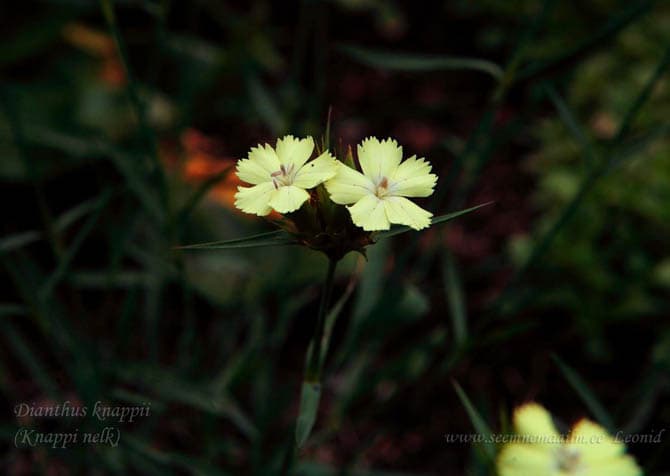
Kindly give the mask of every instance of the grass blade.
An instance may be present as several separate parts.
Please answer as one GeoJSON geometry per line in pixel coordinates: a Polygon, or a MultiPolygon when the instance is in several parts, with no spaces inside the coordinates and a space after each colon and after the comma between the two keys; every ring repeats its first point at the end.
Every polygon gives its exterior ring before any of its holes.
{"type": "Polygon", "coordinates": [[[19,361],[24,365],[26,370],[31,374],[35,381],[46,394],[53,398],[57,398],[59,390],[57,384],[52,378],[49,372],[41,363],[38,356],[29,346],[21,336],[6,319],[2,324],[3,335],[6,341],[6,345],[13,350],[19,361]]]}
{"type": "Polygon", "coordinates": [[[467,319],[466,302],[459,274],[456,265],[455,259],[449,251],[445,250],[442,262],[442,267],[445,291],[450,314],[456,347],[461,348],[467,341],[467,319]]]}
{"type": "Polygon", "coordinates": [[[40,297],[45,300],[51,293],[53,289],[63,277],[75,256],[78,251],[87,237],[93,230],[104,208],[109,201],[112,195],[110,190],[105,190],[96,201],[96,211],[88,219],[74,239],[73,242],[62,256],[57,267],[44,284],[40,290],[40,297]]]}
{"type": "Polygon", "coordinates": [[[99,146],[100,152],[106,156],[123,176],[129,189],[135,194],[138,200],[150,216],[152,216],[158,223],[162,223],[165,219],[165,212],[160,202],[156,197],[143,174],[136,165],[138,161],[136,157],[120,151],[110,146],[100,143],[99,146]]]}
{"type": "Polygon", "coordinates": [[[330,343],[330,338],[337,319],[341,312],[344,306],[347,302],[352,294],[356,286],[357,280],[358,279],[352,278],[349,283],[344,293],[327,314],[325,323],[323,341],[320,359],[321,359],[321,366],[323,366],[326,358],[330,343]]]}
{"type": "Polygon", "coordinates": [[[283,230],[275,230],[277,231],[268,232],[237,239],[202,243],[177,247],[175,249],[202,249],[206,250],[221,249],[254,248],[252,247],[274,246],[296,244],[296,240],[283,230]]]}
{"type": "Polygon", "coordinates": [[[629,144],[622,142],[632,122],[650,95],[655,85],[670,65],[670,47],[665,53],[654,72],[627,111],[616,135],[610,147],[611,151],[608,157],[599,159],[597,166],[592,168],[581,184],[579,190],[565,206],[557,219],[549,229],[538,239],[529,256],[517,271],[502,292],[496,303],[508,307],[502,311],[506,314],[513,313],[517,305],[513,304],[508,306],[511,290],[519,283],[520,279],[528,270],[532,268],[537,260],[550,246],[556,236],[575,214],[590,191],[601,177],[612,168],[632,157],[656,138],[664,136],[668,131],[668,124],[662,124],[648,132],[644,137],[629,144]]]}
{"type": "Polygon", "coordinates": [[[209,385],[198,385],[186,380],[175,374],[171,370],[151,365],[146,366],[140,365],[130,367],[119,364],[116,371],[120,378],[131,383],[137,383],[141,382],[143,386],[149,389],[158,397],[167,402],[177,402],[208,413],[226,418],[234,424],[241,433],[251,440],[257,437],[258,433],[257,429],[235,399],[225,391],[216,393],[209,385]]]}
{"type": "Polygon", "coordinates": [[[454,70],[473,70],[488,74],[498,81],[503,75],[503,71],[499,66],[492,62],[482,59],[441,55],[427,55],[405,54],[369,49],[351,45],[342,45],[338,49],[352,59],[365,65],[382,69],[389,70],[415,72],[428,72],[454,70]]]}
{"type": "Polygon", "coordinates": [[[296,424],[295,438],[297,447],[301,448],[307,440],[315,423],[321,395],[321,384],[318,382],[308,382],[306,381],[302,383],[299,411],[296,424]]]}
{"type": "Polygon", "coordinates": [[[611,433],[615,427],[613,419],[582,377],[571,367],[556,355],[552,353],[552,359],[558,367],[565,378],[577,393],[595,418],[601,424],[611,433]]]}
{"type": "MultiPolygon", "coordinates": [[[[471,402],[467,395],[461,387],[456,381],[452,381],[452,384],[457,394],[467,413],[476,432],[481,435],[491,436],[492,432],[490,428],[471,402]]],[[[486,439],[482,446],[485,454],[490,460],[494,460],[496,452],[495,445],[490,439],[486,439]]]]}
{"type": "MultiPolygon", "coordinates": [[[[488,202],[470,208],[432,218],[431,225],[435,225],[447,222],[461,216],[493,203],[494,202],[488,202]]],[[[375,234],[375,241],[395,236],[406,232],[412,230],[412,228],[405,226],[398,226],[386,231],[379,232],[375,234]]]]}
{"type": "Polygon", "coordinates": [[[20,232],[0,238],[0,254],[15,251],[40,240],[42,236],[41,232],[33,231],[27,231],[23,232],[20,232]]]}
{"type": "Polygon", "coordinates": [[[670,47],[667,47],[660,61],[654,71],[633,103],[626,113],[613,140],[614,143],[620,143],[628,133],[635,117],[649,98],[654,88],[667,69],[670,64],[670,47]]]}
{"type": "MultiPolygon", "coordinates": [[[[62,233],[81,218],[92,211],[98,206],[97,199],[92,199],[85,201],[60,215],[54,222],[54,230],[59,233],[62,233]]],[[[44,236],[41,232],[34,230],[26,230],[28,231],[20,232],[0,238],[0,253],[5,253],[17,250],[36,242],[40,241],[44,236]]]]}
{"type": "Polygon", "coordinates": [[[552,85],[545,85],[545,92],[554,105],[560,117],[576,140],[584,154],[585,159],[587,159],[589,165],[594,165],[596,158],[596,154],[590,141],[567,104],[552,85]]]}
{"type": "Polygon", "coordinates": [[[599,29],[589,37],[579,43],[572,48],[568,48],[562,53],[548,60],[542,60],[532,63],[520,71],[517,80],[523,80],[538,76],[543,76],[548,75],[555,71],[559,71],[564,67],[568,67],[573,64],[584,58],[593,51],[600,47],[608,45],[607,41],[614,37],[623,29],[647,13],[656,2],[656,0],[646,0],[628,7],[626,10],[610,19],[603,27],[599,29]]]}

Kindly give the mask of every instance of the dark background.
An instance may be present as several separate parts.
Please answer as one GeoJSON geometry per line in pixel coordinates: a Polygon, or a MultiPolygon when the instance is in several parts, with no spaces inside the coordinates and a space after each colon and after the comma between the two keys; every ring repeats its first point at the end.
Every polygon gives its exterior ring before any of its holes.
{"type": "MultiPolygon", "coordinates": [[[[490,201],[495,203],[445,225],[379,242],[368,249],[368,260],[352,255],[343,260],[336,279],[335,300],[354,288],[334,328],[318,420],[312,438],[290,463],[294,475],[494,474],[493,463],[481,446],[447,443],[443,435],[478,432],[464,405],[468,400],[491,429],[506,433],[513,407],[534,399],[549,408],[562,431],[584,415],[617,432],[649,434],[670,426],[669,386],[670,190],[669,91],[670,5],[664,1],[569,0],[402,2],[359,0],[284,2],[197,1],[29,2],[0,6],[0,168],[1,192],[0,383],[4,474],[145,474],[280,475],[290,453],[305,351],[313,329],[326,258],[296,246],[226,251],[183,251],[177,245],[241,237],[273,228],[264,220],[235,211],[232,197],[238,184],[228,168],[253,146],[287,134],[324,136],[330,111],[330,140],[338,154],[370,135],[397,138],[407,155],[426,156],[439,176],[436,194],[420,203],[438,215],[490,201]],[[120,445],[16,448],[13,441],[20,427],[47,432],[98,431],[106,425],[93,418],[16,418],[12,411],[19,402],[45,407],[66,401],[90,407],[98,400],[117,407],[151,403],[151,416],[113,425],[120,432],[120,445]]],[[[658,443],[627,445],[648,475],[667,474],[668,435],[658,443]]]]}

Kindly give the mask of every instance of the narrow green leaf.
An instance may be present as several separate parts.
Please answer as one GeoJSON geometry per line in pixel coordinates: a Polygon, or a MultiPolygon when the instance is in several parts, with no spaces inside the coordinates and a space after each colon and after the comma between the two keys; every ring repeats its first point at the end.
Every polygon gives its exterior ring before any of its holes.
{"type": "Polygon", "coordinates": [[[670,134],[670,123],[665,123],[653,127],[641,134],[621,144],[617,151],[614,152],[604,167],[602,172],[606,173],[624,163],[628,160],[633,159],[643,152],[652,144],[656,141],[664,138],[670,134]]]}
{"type": "Polygon", "coordinates": [[[329,349],[331,335],[337,319],[346,303],[352,294],[355,288],[356,280],[352,279],[343,294],[327,314],[325,322],[323,340],[320,359],[321,359],[321,367],[324,363],[329,349]]]}
{"type": "MultiPolygon", "coordinates": [[[[81,218],[95,209],[98,205],[98,197],[85,201],[74,207],[68,210],[54,220],[54,230],[59,233],[66,231],[71,225],[75,223],[81,218]]],[[[34,230],[29,230],[17,233],[0,238],[0,253],[4,253],[14,251],[41,240],[44,236],[41,232],[34,230]]]]}
{"type": "MultiPolygon", "coordinates": [[[[477,433],[486,437],[491,436],[492,432],[490,428],[471,402],[467,395],[461,387],[456,381],[452,381],[452,384],[468,415],[474,428],[477,433]]],[[[486,456],[491,460],[495,459],[496,450],[495,445],[488,437],[482,445],[486,456]]]]}
{"type": "Polygon", "coordinates": [[[390,253],[391,243],[382,241],[369,249],[366,262],[361,274],[347,329],[347,334],[337,353],[334,366],[339,367],[360,349],[358,345],[360,335],[369,316],[381,298],[386,281],[384,270],[390,253]]]}
{"type": "Polygon", "coordinates": [[[543,75],[572,66],[598,48],[611,44],[610,40],[622,30],[648,12],[657,0],[645,0],[640,2],[631,2],[624,11],[616,14],[601,28],[596,29],[589,37],[579,42],[573,47],[563,48],[561,53],[555,57],[547,60],[542,59],[532,63],[522,69],[516,78],[520,80],[543,75]]]}
{"type": "Polygon", "coordinates": [[[88,132],[80,131],[76,134],[63,132],[44,125],[32,124],[26,124],[25,134],[28,143],[42,146],[61,151],[71,157],[89,160],[95,159],[92,156],[99,154],[99,145],[97,140],[91,138],[88,132]]]}
{"type": "Polygon", "coordinates": [[[405,54],[386,51],[374,50],[351,45],[341,45],[338,50],[358,62],[370,66],[388,70],[416,72],[427,72],[451,70],[472,70],[486,73],[496,79],[500,79],[503,74],[502,68],[490,61],[475,58],[459,57],[440,55],[427,55],[405,54]]]}
{"type": "Polygon", "coordinates": [[[129,189],[134,193],[140,203],[149,215],[155,219],[157,223],[162,223],[165,218],[165,212],[160,202],[153,192],[153,187],[150,187],[147,179],[137,165],[142,157],[137,155],[131,155],[121,151],[107,144],[99,143],[100,151],[107,157],[123,176],[129,189]]]}
{"type": "Polygon", "coordinates": [[[317,382],[310,382],[304,381],[302,385],[299,412],[296,424],[296,430],[295,435],[297,447],[301,448],[307,440],[315,423],[321,395],[321,384],[317,382]]]}
{"type": "Polygon", "coordinates": [[[670,65],[670,46],[667,46],[662,57],[651,76],[649,77],[644,86],[632,104],[627,111],[619,127],[616,135],[614,139],[614,143],[618,143],[622,141],[628,133],[636,116],[650,97],[655,87],[670,65]]]}
{"type": "Polygon", "coordinates": [[[30,125],[26,130],[26,135],[30,142],[56,149],[65,152],[69,155],[87,159],[100,156],[110,161],[124,177],[127,186],[134,194],[144,209],[149,214],[159,223],[164,219],[165,215],[162,205],[155,193],[153,182],[150,187],[151,180],[142,164],[146,161],[146,153],[127,152],[104,139],[91,136],[82,132],[78,135],[67,134],[47,127],[30,125]]]}
{"type": "Polygon", "coordinates": [[[552,85],[545,85],[545,91],[557,110],[562,120],[579,145],[583,153],[589,164],[593,165],[597,157],[591,143],[583,129],[579,124],[576,118],[565,101],[552,85]]]}
{"type": "Polygon", "coordinates": [[[220,392],[214,392],[210,386],[202,386],[186,380],[166,369],[157,366],[147,365],[138,365],[130,367],[119,365],[115,370],[121,378],[132,383],[140,383],[149,389],[159,397],[166,401],[178,402],[209,413],[227,418],[235,425],[241,433],[251,440],[258,436],[258,431],[238,403],[231,395],[224,391],[220,392]]]}
{"type": "Polygon", "coordinates": [[[102,211],[111,198],[111,192],[108,188],[96,199],[96,210],[88,219],[74,239],[72,243],[67,250],[62,256],[55,270],[49,277],[40,290],[40,297],[45,300],[65,274],[76,254],[89,234],[93,231],[102,211]]]}
{"type": "Polygon", "coordinates": [[[558,367],[565,378],[577,393],[599,423],[603,425],[611,433],[615,428],[613,419],[582,377],[571,367],[556,355],[552,353],[552,359],[558,367]]]}
{"type": "Polygon", "coordinates": [[[42,235],[40,232],[34,231],[27,231],[23,232],[20,232],[0,238],[0,253],[5,253],[17,250],[40,240],[42,235]]]}
{"type": "Polygon", "coordinates": [[[519,305],[512,302],[514,297],[512,291],[521,280],[521,277],[533,267],[538,259],[547,251],[555,238],[563,228],[572,218],[600,178],[613,168],[620,165],[627,160],[635,158],[639,152],[643,150],[657,139],[666,136],[670,131],[670,124],[662,124],[645,133],[641,138],[625,143],[619,144],[619,148],[611,153],[606,161],[600,161],[597,166],[591,169],[589,173],[583,180],[577,192],[564,207],[556,220],[546,232],[538,238],[527,259],[517,270],[497,299],[496,304],[504,309],[502,313],[506,315],[513,314],[519,305]]]}
{"type": "MultiPolygon", "coordinates": [[[[434,225],[446,222],[466,214],[493,203],[494,202],[488,202],[467,209],[435,217],[431,221],[431,225],[434,225]]],[[[375,241],[395,236],[406,232],[412,230],[412,228],[405,226],[398,226],[386,231],[379,232],[374,235],[375,241]]]]}
{"type": "Polygon", "coordinates": [[[450,252],[446,249],[442,262],[442,267],[445,292],[447,298],[454,336],[455,343],[457,347],[463,346],[467,340],[467,321],[466,302],[460,278],[454,258],[450,252]]]}
{"type": "Polygon", "coordinates": [[[518,76],[518,71],[527,54],[529,47],[533,42],[558,2],[555,0],[543,0],[537,13],[531,21],[527,22],[511,55],[504,68],[504,76],[499,82],[498,86],[491,97],[494,105],[498,108],[502,103],[503,99],[518,76]]]}
{"type": "Polygon", "coordinates": [[[57,398],[59,393],[58,386],[40,360],[37,354],[32,350],[28,344],[6,319],[1,325],[6,344],[11,348],[18,359],[32,376],[43,392],[53,398],[57,398]]]}
{"type": "Polygon", "coordinates": [[[60,216],[55,219],[54,227],[57,232],[61,233],[75,223],[85,216],[99,208],[100,204],[100,195],[84,201],[62,213],[60,216]]]}
{"type": "Polygon", "coordinates": [[[202,243],[177,247],[177,249],[202,249],[206,250],[219,249],[227,249],[248,248],[268,246],[274,246],[295,244],[298,242],[286,232],[281,230],[274,231],[263,233],[242,238],[229,240],[202,243]]]}

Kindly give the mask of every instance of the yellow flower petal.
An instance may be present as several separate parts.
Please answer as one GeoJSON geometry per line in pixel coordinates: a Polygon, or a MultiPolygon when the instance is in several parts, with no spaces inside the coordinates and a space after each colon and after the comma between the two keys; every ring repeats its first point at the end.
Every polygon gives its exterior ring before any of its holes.
{"type": "Polygon", "coordinates": [[[510,443],[503,448],[500,452],[497,459],[497,467],[499,476],[553,476],[558,474],[555,470],[555,466],[553,456],[551,450],[533,445],[510,443]]]}
{"type": "Polygon", "coordinates": [[[269,206],[280,213],[287,213],[292,212],[300,208],[305,201],[309,199],[309,193],[303,189],[292,185],[280,187],[277,191],[277,193],[272,196],[269,202],[269,206]]]}
{"type": "Polygon", "coordinates": [[[333,156],[327,151],[315,159],[306,163],[296,174],[293,184],[298,187],[306,189],[312,188],[325,181],[334,177],[338,171],[339,164],[333,156]]]}
{"type": "Polygon", "coordinates": [[[573,426],[566,446],[578,452],[581,460],[588,471],[589,476],[640,476],[642,472],[633,458],[625,454],[626,449],[623,443],[610,436],[606,430],[597,424],[587,419],[582,419],[573,426]]]}
{"type": "Polygon", "coordinates": [[[248,155],[248,160],[255,163],[269,175],[280,169],[280,162],[275,151],[268,143],[263,146],[252,147],[248,155]]]}
{"type": "Polygon", "coordinates": [[[607,431],[598,425],[586,419],[583,419],[574,425],[570,434],[567,446],[573,447],[579,451],[585,461],[594,462],[605,460],[617,457],[625,452],[625,446],[622,442],[618,442],[607,433],[607,431]]]}
{"type": "Polygon", "coordinates": [[[402,159],[402,149],[395,140],[389,138],[383,141],[379,141],[376,137],[369,137],[358,145],[358,157],[363,173],[374,181],[379,180],[383,177],[390,177],[397,169],[402,159]]]}
{"type": "Polygon", "coordinates": [[[400,165],[390,177],[390,184],[389,193],[396,196],[417,197],[426,197],[432,195],[437,180],[437,176],[431,173],[431,165],[422,158],[418,159],[414,156],[412,156],[400,164],[400,165]]]}
{"type": "Polygon", "coordinates": [[[520,435],[528,436],[532,439],[536,439],[538,445],[555,445],[560,443],[560,436],[553,423],[551,416],[547,410],[539,404],[533,403],[529,403],[517,408],[514,413],[513,419],[516,432],[520,435]]]}
{"type": "Polygon", "coordinates": [[[235,196],[235,206],[244,212],[261,216],[268,215],[272,209],[269,204],[277,190],[271,182],[266,182],[250,187],[238,187],[238,191],[235,196]]]}
{"type": "Polygon", "coordinates": [[[375,187],[371,180],[359,172],[345,165],[340,163],[336,175],[331,179],[324,183],[332,201],[338,204],[349,205],[357,202],[367,195],[374,194],[375,187]]]}
{"type": "Polygon", "coordinates": [[[430,226],[432,214],[405,198],[401,197],[386,197],[383,199],[385,207],[388,220],[392,223],[406,225],[416,230],[420,230],[430,226]]]}
{"type": "Polygon", "coordinates": [[[515,430],[521,437],[521,442],[517,441],[506,446],[499,455],[497,462],[499,476],[570,476],[574,475],[593,476],[642,476],[642,472],[633,458],[625,454],[625,446],[613,438],[600,426],[586,419],[580,421],[573,428],[567,440],[559,443],[560,437],[556,430],[549,413],[540,405],[533,403],[517,408],[514,415],[515,430]]]}
{"type": "Polygon", "coordinates": [[[314,147],[314,142],[311,136],[303,139],[296,138],[291,135],[286,136],[277,140],[276,147],[276,153],[279,158],[280,163],[288,167],[292,165],[296,170],[303,166],[307,160],[311,157],[314,147]]]}
{"type": "Polygon", "coordinates": [[[354,205],[348,207],[354,224],[362,228],[367,231],[386,230],[390,229],[390,224],[387,218],[384,202],[374,195],[368,194],[362,198],[354,205]]]}
{"type": "Polygon", "coordinates": [[[248,159],[243,159],[238,161],[236,169],[237,176],[244,182],[256,185],[264,182],[268,182],[271,178],[270,172],[266,170],[256,161],[248,159]]]}
{"type": "Polygon", "coordinates": [[[604,462],[587,464],[587,472],[588,476],[641,476],[644,474],[639,466],[638,466],[633,458],[627,455],[623,455],[604,462]]]}

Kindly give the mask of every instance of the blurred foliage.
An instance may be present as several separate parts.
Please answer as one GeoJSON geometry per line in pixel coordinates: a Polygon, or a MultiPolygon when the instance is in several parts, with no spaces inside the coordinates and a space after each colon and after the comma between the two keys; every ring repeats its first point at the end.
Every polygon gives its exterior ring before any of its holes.
{"type": "MultiPolygon", "coordinates": [[[[667,111],[670,10],[664,1],[459,0],[428,5],[375,0],[305,1],[287,6],[273,2],[104,1],[100,3],[55,1],[0,7],[3,47],[0,53],[0,173],[5,216],[1,226],[0,399],[7,410],[22,402],[45,405],[68,401],[92,407],[97,400],[116,405],[151,404],[151,417],[120,425],[119,447],[79,445],[66,449],[12,447],[18,427],[53,431],[99,431],[106,425],[94,419],[2,419],[0,436],[10,449],[0,463],[5,474],[106,474],[309,475],[490,474],[492,449],[445,444],[443,434],[507,429],[507,409],[529,398],[543,400],[566,419],[589,414],[608,426],[638,433],[669,426],[670,327],[668,323],[670,175],[667,111]],[[231,239],[267,231],[264,221],[235,212],[231,199],[238,184],[231,167],[251,146],[285,133],[322,135],[329,109],[332,113],[332,144],[339,153],[366,135],[396,136],[410,154],[426,155],[441,176],[435,196],[425,203],[438,215],[493,200],[497,203],[440,228],[381,241],[369,249],[368,260],[349,255],[337,271],[335,299],[342,317],[332,321],[330,351],[315,432],[303,450],[294,454],[293,430],[306,348],[312,331],[325,260],[315,253],[289,246],[225,251],[179,250],[184,244],[231,239]]],[[[660,444],[630,447],[648,474],[665,474],[669,439],[660,444]]]]}
{"type": "MultiPolygon", "coordinates": [[[[621,164],[599,180],[582,203],[576,216],[562,227],[541,263],[542,276],[533,292],[533,306],[567,314],[576,319],[581,333],[595,355],[602,358],[616,351],[606,341],[603,331],[608,322],[625,319],[633,321],[646,316],[659,316],[665,308],[669,282],[664,277],[670,256],[664,243],[669,231],[670,209],[666,205],[670,196],[670,140],[660,136],[649,146],[636,151],[634,159],[621,164]]],[[[661,57],[669,54],[670,38],[667,27],[670,21],[670,9],[666,5],[656,10],[654,18],[641,21],[622,32],[607,50],[594,55],[581,67],[572,72],[565,104],[574,115],[583,133],[583,144],[560,117],[544,118],[535,130],[540,146],[523,166],[538,177],[534,199],[539,215],[536,226],[540,233],[550,227],[562,210],[578,192],[585,177],[598,161],[617,153],[611,147],[632,101],[654,74],[661,57]]],[[[667,126],[667,111],[670,106],[667,75],[656,81],[646,102],[633,121],[630,134],[635,139],[644,141],[645,133],[667,126]]],[[[534,242],[527,236],[518,236],[510,243],[514,260],[523,262],[534,242]]]]}

